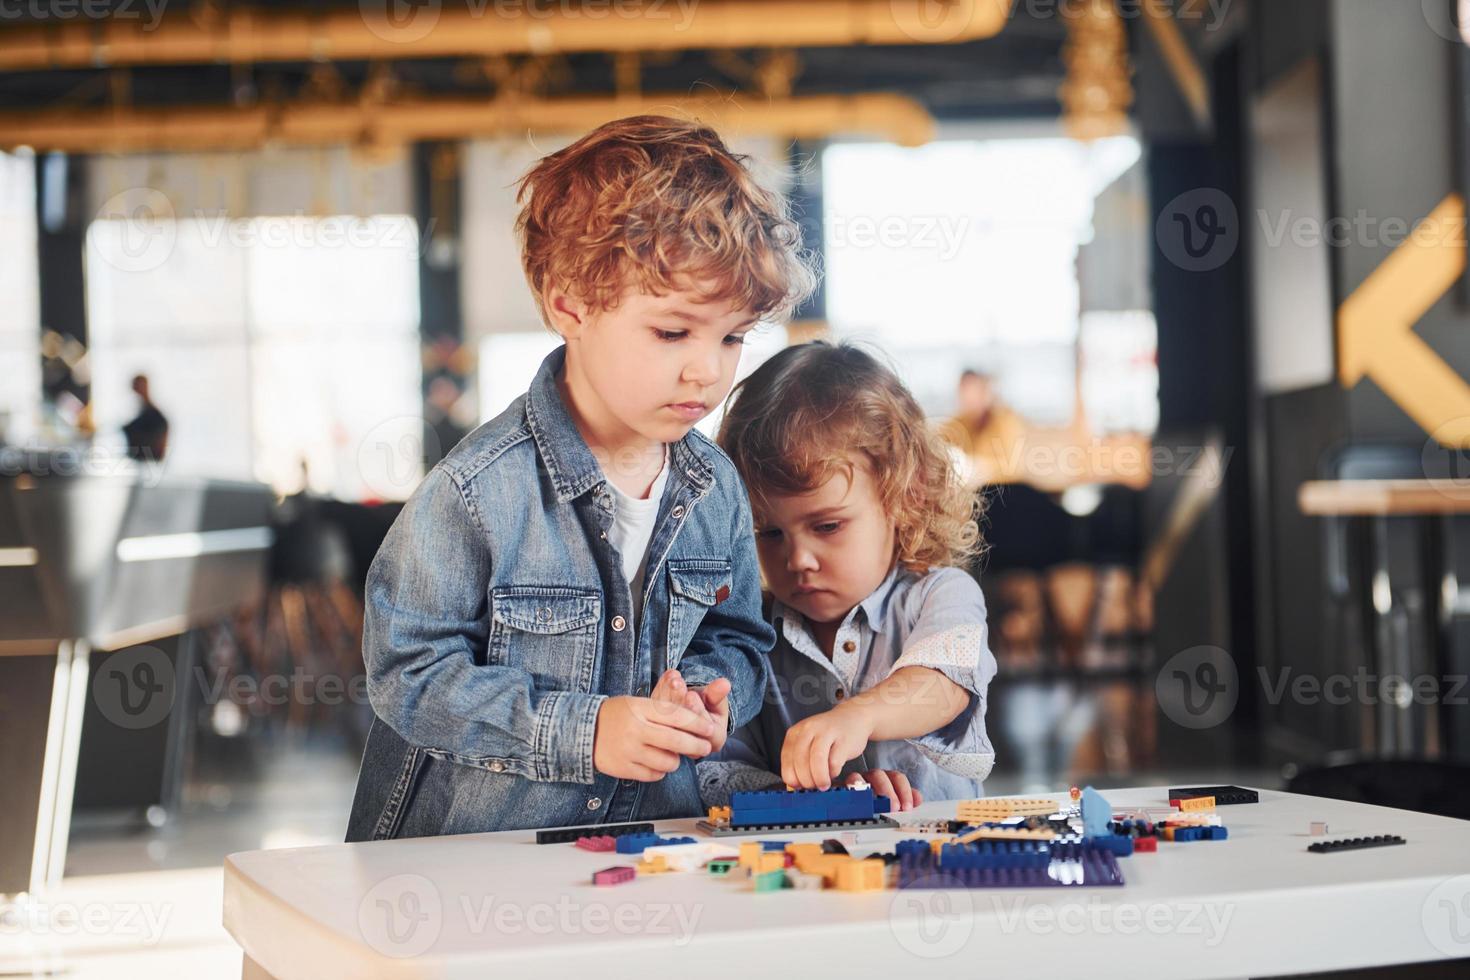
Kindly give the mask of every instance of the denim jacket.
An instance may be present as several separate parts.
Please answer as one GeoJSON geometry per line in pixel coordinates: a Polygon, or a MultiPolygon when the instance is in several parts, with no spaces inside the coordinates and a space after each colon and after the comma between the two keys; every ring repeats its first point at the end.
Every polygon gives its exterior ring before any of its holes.
{"type": "Polygon", "coordinates": [[[693,816],[701,805],[692,761],[654,783],[615,779],[593,769],[593,745],[598,709],[608,695],[648,695],[657,675],[676,666],[691,686],[729,678],[732,728],[752,719],[760,709],[775,632],[764,622],[748,498],[731,462],[695,430],[670,447],[670,473],[649,547],[642,614],[635,629],[630,592],[615,548],[606,540],[614,505],[602,468],[575,427],[555,385],[566,351],[560,347],[544,361],[527,394],[467,437],[425,477],[391,528],[370,568],[365,591],[364,657],[374,720],[362,761],[347,836],[350,841],[693,816]]]}

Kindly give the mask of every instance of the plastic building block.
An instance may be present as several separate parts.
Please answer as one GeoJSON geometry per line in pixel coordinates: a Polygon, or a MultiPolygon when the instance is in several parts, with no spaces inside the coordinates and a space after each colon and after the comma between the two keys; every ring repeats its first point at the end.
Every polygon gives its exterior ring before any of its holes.
{"type": "Polygon", "coordinates": [[[1190,812],[1208,810],[1214,810],[1216,803],[1215,798],[1211,796],[1204,796],[1200,797],[1188,797],[1169,800],[1171,806],[1175,806],[1182,812],[1190,812]]]}
{"type": "Polygon", "coordinates": [[[966,831],[954,839],[953,843],[968,843],[979,840],[1053,840],[1057,835],[1052,829],[1038,829],[1034,830],[991,826],[983,826],[966,831]]]}
{"type": "Polygon", "coordinates": [[[609,835],[596,836],[580,838],[574,842],[574,846],[587,851],[598,852],[610,852],[615,850],[617,839],[609,835]]]}
{"type": "Polygon", "coordinates": [[[789,887],[798,890],[806,890],[819,891],[823,889],[825,883],[823,876],[793,869],[786,872],[786,881],[789,887]]]}
{"type": "Polygon", "coordinates": [[[1341,839],[1343,840],[1317,842],[1309,845],[1307,850],[1316,853],[1331,853],[1340,851],[1371,848],[1406,844],[1406,839],[1395,835],[1378,835],[1373,836],[1341,839]]]}
{"type": "Polygon", "coordinates": [[[957,806],[957,818],[968,823],[980,823],[1001,820],[1016,816],[1033,815],[1046,816],[1057,812],[1059,807],[1054,800],[1035,798],[1005,798],[1001,797],[962,801],[957,806]]]}
{"type": "Polygon", "coordinates": [[[783,868],[756,874],[754,878],[754,891],[759,893],[783,890],[786,885],[786,873],[783,868]]]}
{"type": "Polygon", "coordinates": [[[1155,834],[1155,825],[1147,820],[1131,818],[1120,821],[1115,821],[1110,825],[1113,833],[1138,838],[1155,834]]]}
{"type": "Polygon", "coordinates": [[[1309,830],[1310,835],[1315,836],[1324,836],[1329,833],[1328,823],[1319,821],[1314,821],[1310,823],[1309,830]]]}
{"type": "Polygon", "coordinates": [[[553,828],[536,831],[536,844],[570,843],[585,837],[602,836],[620,837],[625,835],[639,833],[653,833],[654,824],[642,823],[608,824],[577,827],[553,828]]]}
{"type": "Polygon", "coordinates": [[[1089,838],[1090,842],[1111,852],[1118,857],[1125,857],[1132,854],[1135,846],[1133,838],[1125,835],[1109,834],[1089,838]]]}
{"type": "Polygon", "coordinates": [[[1153,836],[1141,836],[1134,839],[1134,853],[1157,853],[1158,839],[1153,836]]]}
{"type": "Polygon", "coordinates": [[[727,876],[738,864],[737,860],[720,858],[711,860],[707,863],[706,868],[711,875],[718,876],[727,876]]]}
{"type": "Polygon", "coordinates": [[[885,865],[881,859],[864,859],[849,861],[838,866],[835,881],[837,891],[860,892],[882,890],[885,886],[885,865]]]}
{"type": "Polygon", "coordinates": [[[1081,804],[1081,814],[1084,825],[1083,833],[1087,836],[1104,836],[1110,833],[1109,828],[1112,818],[1111,806],[1105,798],[1090,786],[1083,788],[1081,804]]]}
{"type": "Polygon", "coordinates": [[[1235,786],[1206,786],[1202,787],[1176,788],[1168,791],[1170,801],[1192,797],[1212,796],[1217,806],[1256,803],[1260,801],[1258,791],[1235,786]]]}
{"type": "Polygon", "coordinates": [[[761,848],[766,851],[785,851],[790,842],[784,841],[760,841],[761,848]]]}
{"type": "Polygon", "coordinates": [[[1023,860],[980,862],[980,866],[943,868],[939,857],[913,849],[899,855],[897,884],[901,888],[961,888],[1101,886],[1120,886],[1125,882],[1114,855],[1105,848],[1093,846],[1091,840],[1078,843],[1051,844],[1007,843],[1006,847],[1034,846],[1049,859],[1045,866],[1026,866],[1023,860]]]}
{"type": "Polygon", "coordinates": [[[662,855],[643,859],[638,862],[637,871],[641,874],[657,874],[670,872],[675,870],[662,855]]]}
{"type": "Polygon", "coordinates": [[[707,815],[708,821],[713,824],[728,823],[731,815],[731,809],[728,805],[721,807],[709,807],[707,815]]]}
{"type": "Polygon", "coordinates": [[[635,868],[624,866],[613,866],[594,872],[592,880],[594,885],[601,886],[611,886],[621,884],[633,880],[636,876],[635,868]]]}
{"type": "Polygon", "coordinates": [[[696,842],[686,838],[682,841],[648,846],[642,852],[646,859],[661,858],[668,864],[671,870],[690,871],[703,865],[710,860],[723,858],[728,859],[734,857],[728,847],[709,842],[696,842]]]}
{"type": "Polygon", "coordinates": [[[724,825],[708,820],[700,822],[699,828],[715,837],[775,829],[809,830],[848,829],[854,826],[894,826],[894,822],[884,815],[892,808],[888,798],[875,795],[870,787],[854,788],[845,787],[829,790],[777,790],[732,793],[728,824],[724,825]]]}
{"type": "Polygon", "coordinates": [[[622,836],[617,839],[615,847],[616,852],[622,854],[641,854],[648,846],[694,843],[695,839],[691,837],[674,837],[664,838],[652,833],[642,833],[622,836]]]}
{"type": "Polygon", "coordinates": [[[823,841],[820,848],[823,853],[836,854],[846,854],[850,853],[846,845],[841,840],[829,838],[823,841]]]}

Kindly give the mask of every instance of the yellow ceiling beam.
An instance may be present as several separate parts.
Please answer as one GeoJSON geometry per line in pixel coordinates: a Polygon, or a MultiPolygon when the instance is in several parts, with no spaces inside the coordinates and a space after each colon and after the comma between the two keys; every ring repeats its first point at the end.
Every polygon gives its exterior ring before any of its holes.
{"type": "Polygon", "coordinates": [[[711,48],[883,45],[963,42],[991,37],[1000,31],[1010,14],[1012,0],[644,0],[587,0],[579,5],[538,0],[488,0],[461,10],[442,9],[438,3],[414,7],[402,17],[389,16],[400,7],[391,0],[365,0],[349,10],[313,12],[275,11],[247,8],[164,16],[154,22],[144,16],[7,27],[0,33],[0,71],[124,66],[493,56],[497,55],[672,50],[711,48]]]}
{"type": "Polygon", "coordinates": [[[409,142],[536,134],[581,133],[621,116],[653,113],[697,118],[717,127],[724,135],[767,134],[786,138],[817,139],[835,135],[860,135],[916,147],[934,138],[934,119],[919,102],[896,94],[866,94],[777,98],[733,95],[655,95],[609,98],[498,99],[470,98],[402,99],[380,104],[301,103],[244,108],[204,107],[30,111],[0,113],[0,148],[91,153],[249,149],[269,144],[390,146],[409,142]]]}

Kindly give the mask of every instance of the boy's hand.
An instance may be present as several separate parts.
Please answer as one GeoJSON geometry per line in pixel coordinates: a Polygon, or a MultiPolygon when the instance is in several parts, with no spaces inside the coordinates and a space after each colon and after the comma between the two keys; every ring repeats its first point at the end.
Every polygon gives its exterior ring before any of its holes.
{"type": "Polygon", "coordinates": [[[728,679],[718,678],[709,685],[696,688],[688,688],[679,671],[671,668],[662,675],[651,694],[651,698],[662,703],[680,704],[697,713],[706,713],[713,727],[709,740],[713,751],[719,751],[727,741],[729,724],[729,707],[728,696],[732,687],[728,679]]]}
{"type": "Polygon", "coordinates": [[[713,751],[711,740],[713,726],[706,711],[696,712],[681,704],[629,696],[608,697],[599,708],[594,737],[594,766],[598,771],[613,777],[647,782],[656,781],[679,768],[682,756],[700,758],[713,751]]]}
{"type": "Polygon", "coordinates": [[[855,773],[849,775],[843,784],[849,786],[861,780],[867,783],[877,796],[887,796],[891,801],[894,812],[912,809],[922,804],[923,800],[920,791],[912,787],[906,775],[900,771],[894,770],[873,769],[861,774],[855,773]]]}
{"type": "Polygon", "coordinates": [[[811,716],[795,724],[787,731],[781,753],[781,776],[787,787],[828,790],[845,763],[863,753],[873,730],[874,722],[864,709],[857,705],[843,705],[823,713],[811,716]]]}

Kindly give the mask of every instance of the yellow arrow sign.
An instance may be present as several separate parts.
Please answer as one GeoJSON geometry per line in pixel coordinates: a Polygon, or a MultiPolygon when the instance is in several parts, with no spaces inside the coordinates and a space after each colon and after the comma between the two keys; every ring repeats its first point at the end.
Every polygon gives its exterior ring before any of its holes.
{"type": "Polygon", "coordinates": [[[1414,326],[1459,279],[1466,267],[1465,204],[1459,194],[1450,194],[1340,306],[1337,322],[1340,383],[1351,388],[1366,374],[1413,419],[1446,446],[1470,449],[1470,385],[1412,330],[1414,326]]]}

